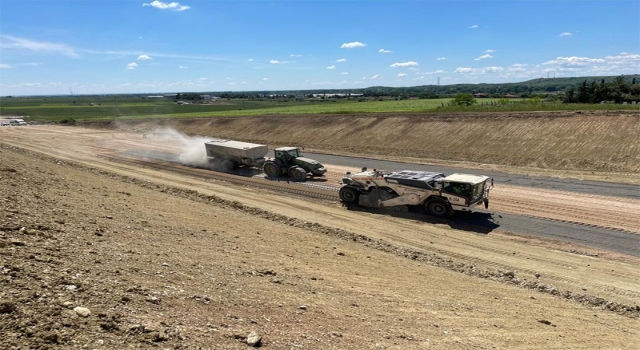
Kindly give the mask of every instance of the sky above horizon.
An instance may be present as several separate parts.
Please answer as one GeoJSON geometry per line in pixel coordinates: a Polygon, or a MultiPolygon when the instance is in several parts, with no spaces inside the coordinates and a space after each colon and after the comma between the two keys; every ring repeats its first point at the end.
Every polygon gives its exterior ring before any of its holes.
{"type": "Polygon", "coordinates": [[[536,78],[627,75],[640,73],[640,0],[585,0],[407,1],[326,1],[316,0],[246,1],[182,0],[178,1],[94,0],[1,0],[0,5],[0,96],[40,95],[233,91],[261,91],[362,88],[373,86],[404,86],[518,82],[536,78]]]}

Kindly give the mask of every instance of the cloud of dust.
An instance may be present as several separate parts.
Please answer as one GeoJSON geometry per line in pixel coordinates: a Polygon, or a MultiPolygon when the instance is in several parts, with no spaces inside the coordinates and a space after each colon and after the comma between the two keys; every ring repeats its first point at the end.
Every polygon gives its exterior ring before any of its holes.
{"type": "Polygon", "coordinates": [[[196,136],[189,136],[172,128],[166,127],[154,129],[149,133],[155,138],[162,141],[172,142],[179,150],[179,153],[177,159],[180,164],[197,167],[209,168],[209,164],[206,153],[204,143],[213,139],[212,137],[196,136]]]}

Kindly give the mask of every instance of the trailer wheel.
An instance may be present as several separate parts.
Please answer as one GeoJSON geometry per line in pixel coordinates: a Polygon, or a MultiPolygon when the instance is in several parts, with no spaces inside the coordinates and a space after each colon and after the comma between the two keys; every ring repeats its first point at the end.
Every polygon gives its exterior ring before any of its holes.
{"type": "Polygon", "coordinates": [[[268,177],[278,177],[282,174],[280,166],[274,162],[268,162],[264,164],[263,169],[263,170],[268,177]]]}
{"type": "Polygon", "coordinates": [[[339,192],[339,196],[342,201],[346,203],[357,203],[359,198],[359,192],[355,189],[351,187],[347,186],[344,186],[340,188],[339,192]]]}
{"type": "Polygon", "coordinates": [[[232,160],[226,159],[222,161],[221,166],[223,171],[231,171],[235,169],[235,164],[232,160]]]}
{"type": "Polygon", "coordinates": [[[441,200],[433,199],[428,201],[425,205],[427,212],[431,215],[438,217],[448,217],[452,214],[452,210],[449,204],[441,200]]]}
{"type": "Polygon", "coordinates": [[[294,167],[289,170],[288,174],[289,178],[290,176],[294,181],[301,182],[305,181],[307,176],[307,172],[303,169],[300,167],[294,167]]]}

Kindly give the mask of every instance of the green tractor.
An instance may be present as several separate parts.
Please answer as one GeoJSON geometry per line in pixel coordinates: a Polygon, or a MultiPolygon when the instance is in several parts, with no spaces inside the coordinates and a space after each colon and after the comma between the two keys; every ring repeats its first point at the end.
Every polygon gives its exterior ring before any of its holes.
{"type": "Polygon", "coordinates": [[[263,170],[268,177],[275,177],[287,176],[295,181],[301,182],[306,180],[308,175],[313,176],[322,176],[326,173],[326,169],[322,164],[315,160],[309,158],[301,157],[299,152],[299,148],[295,147],[281,147],[274,150],[275,159],[269,159],[264,163],[263,170]]]}

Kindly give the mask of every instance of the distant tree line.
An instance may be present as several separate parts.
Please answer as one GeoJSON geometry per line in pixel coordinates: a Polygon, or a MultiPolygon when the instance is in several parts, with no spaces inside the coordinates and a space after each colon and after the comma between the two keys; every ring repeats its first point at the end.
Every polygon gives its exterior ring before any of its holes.
{"type": "MultiPolygon", "coordinates": [[[[570,103],[600,103],[604,101],[619,103],[625,102],[640,101],[640,84],[636,84],[640,76],[636,74],[624,76],[553,78],[541,78],[517,83],[483,84],[429,85],[407,87],[389,87],[377,86],[360,89],[291,90],[277,91],[211,92],[211,94],[227,99],[270,99],[291,100],[314,99],[313,95],[327,95],[326,99],[374,100],[393,99],[398,100],[414,98],[425,99],[454,98],[459,94],[481,94],[489,98],[517,97],[531,99],[555,100],[570,103]]],[[[195,95],[194,99],[200,98],[200,94],[178,94],[178,96],[195,95]]],[[[184,100],[188,99],[184,97],[175,97],[184,100]]]]}
{"type": "Polygon", "coordinates": [[[203,100],[202,94],[200,93],[178,93],[175,98],[176,101],[180,100],[183,101],[190,101],[197,102],[203,100]]]}
{"type": "Polygon", "coordinates": [[[570,87],[565,93],[563,101],[566,103],[601,103],[605,102],[620,103],[640,102],[640,84],[637,84],[635,76],[630,82],[624,80],[623,77],[617,77],[615,80],[607,82],[604,79],[597,83],[593,81],[589,84],[586,79],[578,88],[570,87]]]}

